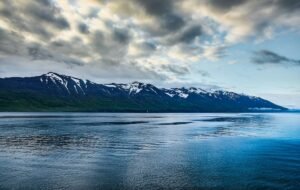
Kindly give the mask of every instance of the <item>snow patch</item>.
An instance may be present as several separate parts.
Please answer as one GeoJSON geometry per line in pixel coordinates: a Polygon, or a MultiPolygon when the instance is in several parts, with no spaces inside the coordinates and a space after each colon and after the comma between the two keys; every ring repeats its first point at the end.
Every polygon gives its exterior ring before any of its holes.
{"type": "Polygon", "coordinates": [[[138,83],[133,83],[130,85],[129,92],[130,94],[133,93],[137,94],[138,93],[143,89],[141,88],[140,88],[138,83]]]}
{"type": "Polygon", "coordinates": [[[78,94],[78,91],[76,85],[73,85],[74,88],[77,94],[78,94]]]}
{"type": "Polygon", "coordinates": [[[189,95],[190,94],[181,93],[177,95],[180,96],[178,97],[185,98],[186,99],[189,95]]]}
{"type": "MultiPolygon", "coordinates": [[[[77,87],[79,87],[79,88],[83,93],[84,94],[85,94],[84,89],[83,91],[80,81],[82,80],[75,78],[71,77],[71,81],[72,79],[76,84],[77,85],[76,90],[77,91],[77,87]]],[[[78,93],[79,92],[77,92],[77,93],[78,93]]]]}
{"type": "Polygon", "coordinates": [[[175,95],[176,94],[172,94],[167,92],[165,94],[171,97],[174,97],[175,95]]]}
{"type": "Polygon", "coordinates": [[[112,84],[105,84],[104,86],[111,88],[116,88],[116,85],[112,84]]]}
{"type": "Polygon", "coordinates": [[[123,84],[119,85],[121,88],[127,91],[129,91],[129,94],[137,94],[142,90],[144,89],[145,85],[145,84],[137,82],[134,82],[130,84],[123,84]]]}
{"type": "Polygon", "coordinates": [[[191,88],[187,91],[190,93],[200,94],[201,93],[208,93],[206,91],[200,88],[191,88]]]}

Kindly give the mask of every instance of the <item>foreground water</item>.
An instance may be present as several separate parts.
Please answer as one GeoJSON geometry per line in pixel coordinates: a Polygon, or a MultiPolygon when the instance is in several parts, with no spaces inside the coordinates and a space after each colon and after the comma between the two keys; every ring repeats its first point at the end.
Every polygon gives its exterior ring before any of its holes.
{"type": "Polygon", "coordinates": [[[146,114],[90,113],[0,113],[0,189],[259,189],[263,188],[276,189],[299,189],[300,185],[300,114],[294,113],[234,114],[146,114]]]}

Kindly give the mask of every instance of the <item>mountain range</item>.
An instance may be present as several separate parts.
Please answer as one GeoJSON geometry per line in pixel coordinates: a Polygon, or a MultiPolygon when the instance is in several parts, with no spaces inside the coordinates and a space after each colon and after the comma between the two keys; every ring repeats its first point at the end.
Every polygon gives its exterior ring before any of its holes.
{"type": "Polygon", "coordinates": [[[98,84],[90,81],[51,72],[40,76],[30,77],[22,77],[0,78],[0,111],[73,111],[96,112],[242,112],[265,111],[281,111],[286,109],[267,100],[257,97],[220,90],[215,91],[192,87],[188,88],[159,88],[153,85],[139,82],[134,82],[127,84],[118,84],[114,83],[108,84],[98,84]]]}

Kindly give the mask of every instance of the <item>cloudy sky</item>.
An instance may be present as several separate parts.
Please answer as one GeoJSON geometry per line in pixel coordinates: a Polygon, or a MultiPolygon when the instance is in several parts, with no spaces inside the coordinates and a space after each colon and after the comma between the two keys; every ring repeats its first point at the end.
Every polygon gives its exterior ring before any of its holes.
{"type": "Polygon", "coordinates": [[[116,82],[131,82],[135,80],[152,83],[160,87],[168,87],[193,86],[207,88],[219,88],[263,97],[290,108],[300,107],[300,0],[143,0],[9,0],[0,0],[0,77],[41,75],[50,71],[71,75],[101,83],[116,82]]]}

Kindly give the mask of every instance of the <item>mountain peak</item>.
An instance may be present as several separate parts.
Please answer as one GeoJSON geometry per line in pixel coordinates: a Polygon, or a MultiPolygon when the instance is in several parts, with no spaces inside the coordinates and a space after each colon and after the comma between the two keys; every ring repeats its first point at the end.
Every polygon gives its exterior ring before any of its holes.
{"type": "Polygon", "coordinates": [[[48,77],[57,76],[62,76],[60,74],[53,72],[49,72],[43,75],[46,76],[50,76],[48,77]]]}
{"type": "Polygon", "coordinates": [[[52,72],[49,72],[46,74],[41,75],[41,80],[40,78],[41,82],[45,76],[46,80],[47,83],[48,81],[48,79],[57,81],[61,81],[62,83],[63,80],[62,75],[60,75],[56,73],[52,72]]]}
{"type": "Polygon", "coordinates": [[[140,85],[138,86],[142,85],[144,85],[146,84],[138,81],[134,81],[130,84],[133,85],[140,85]]]}

